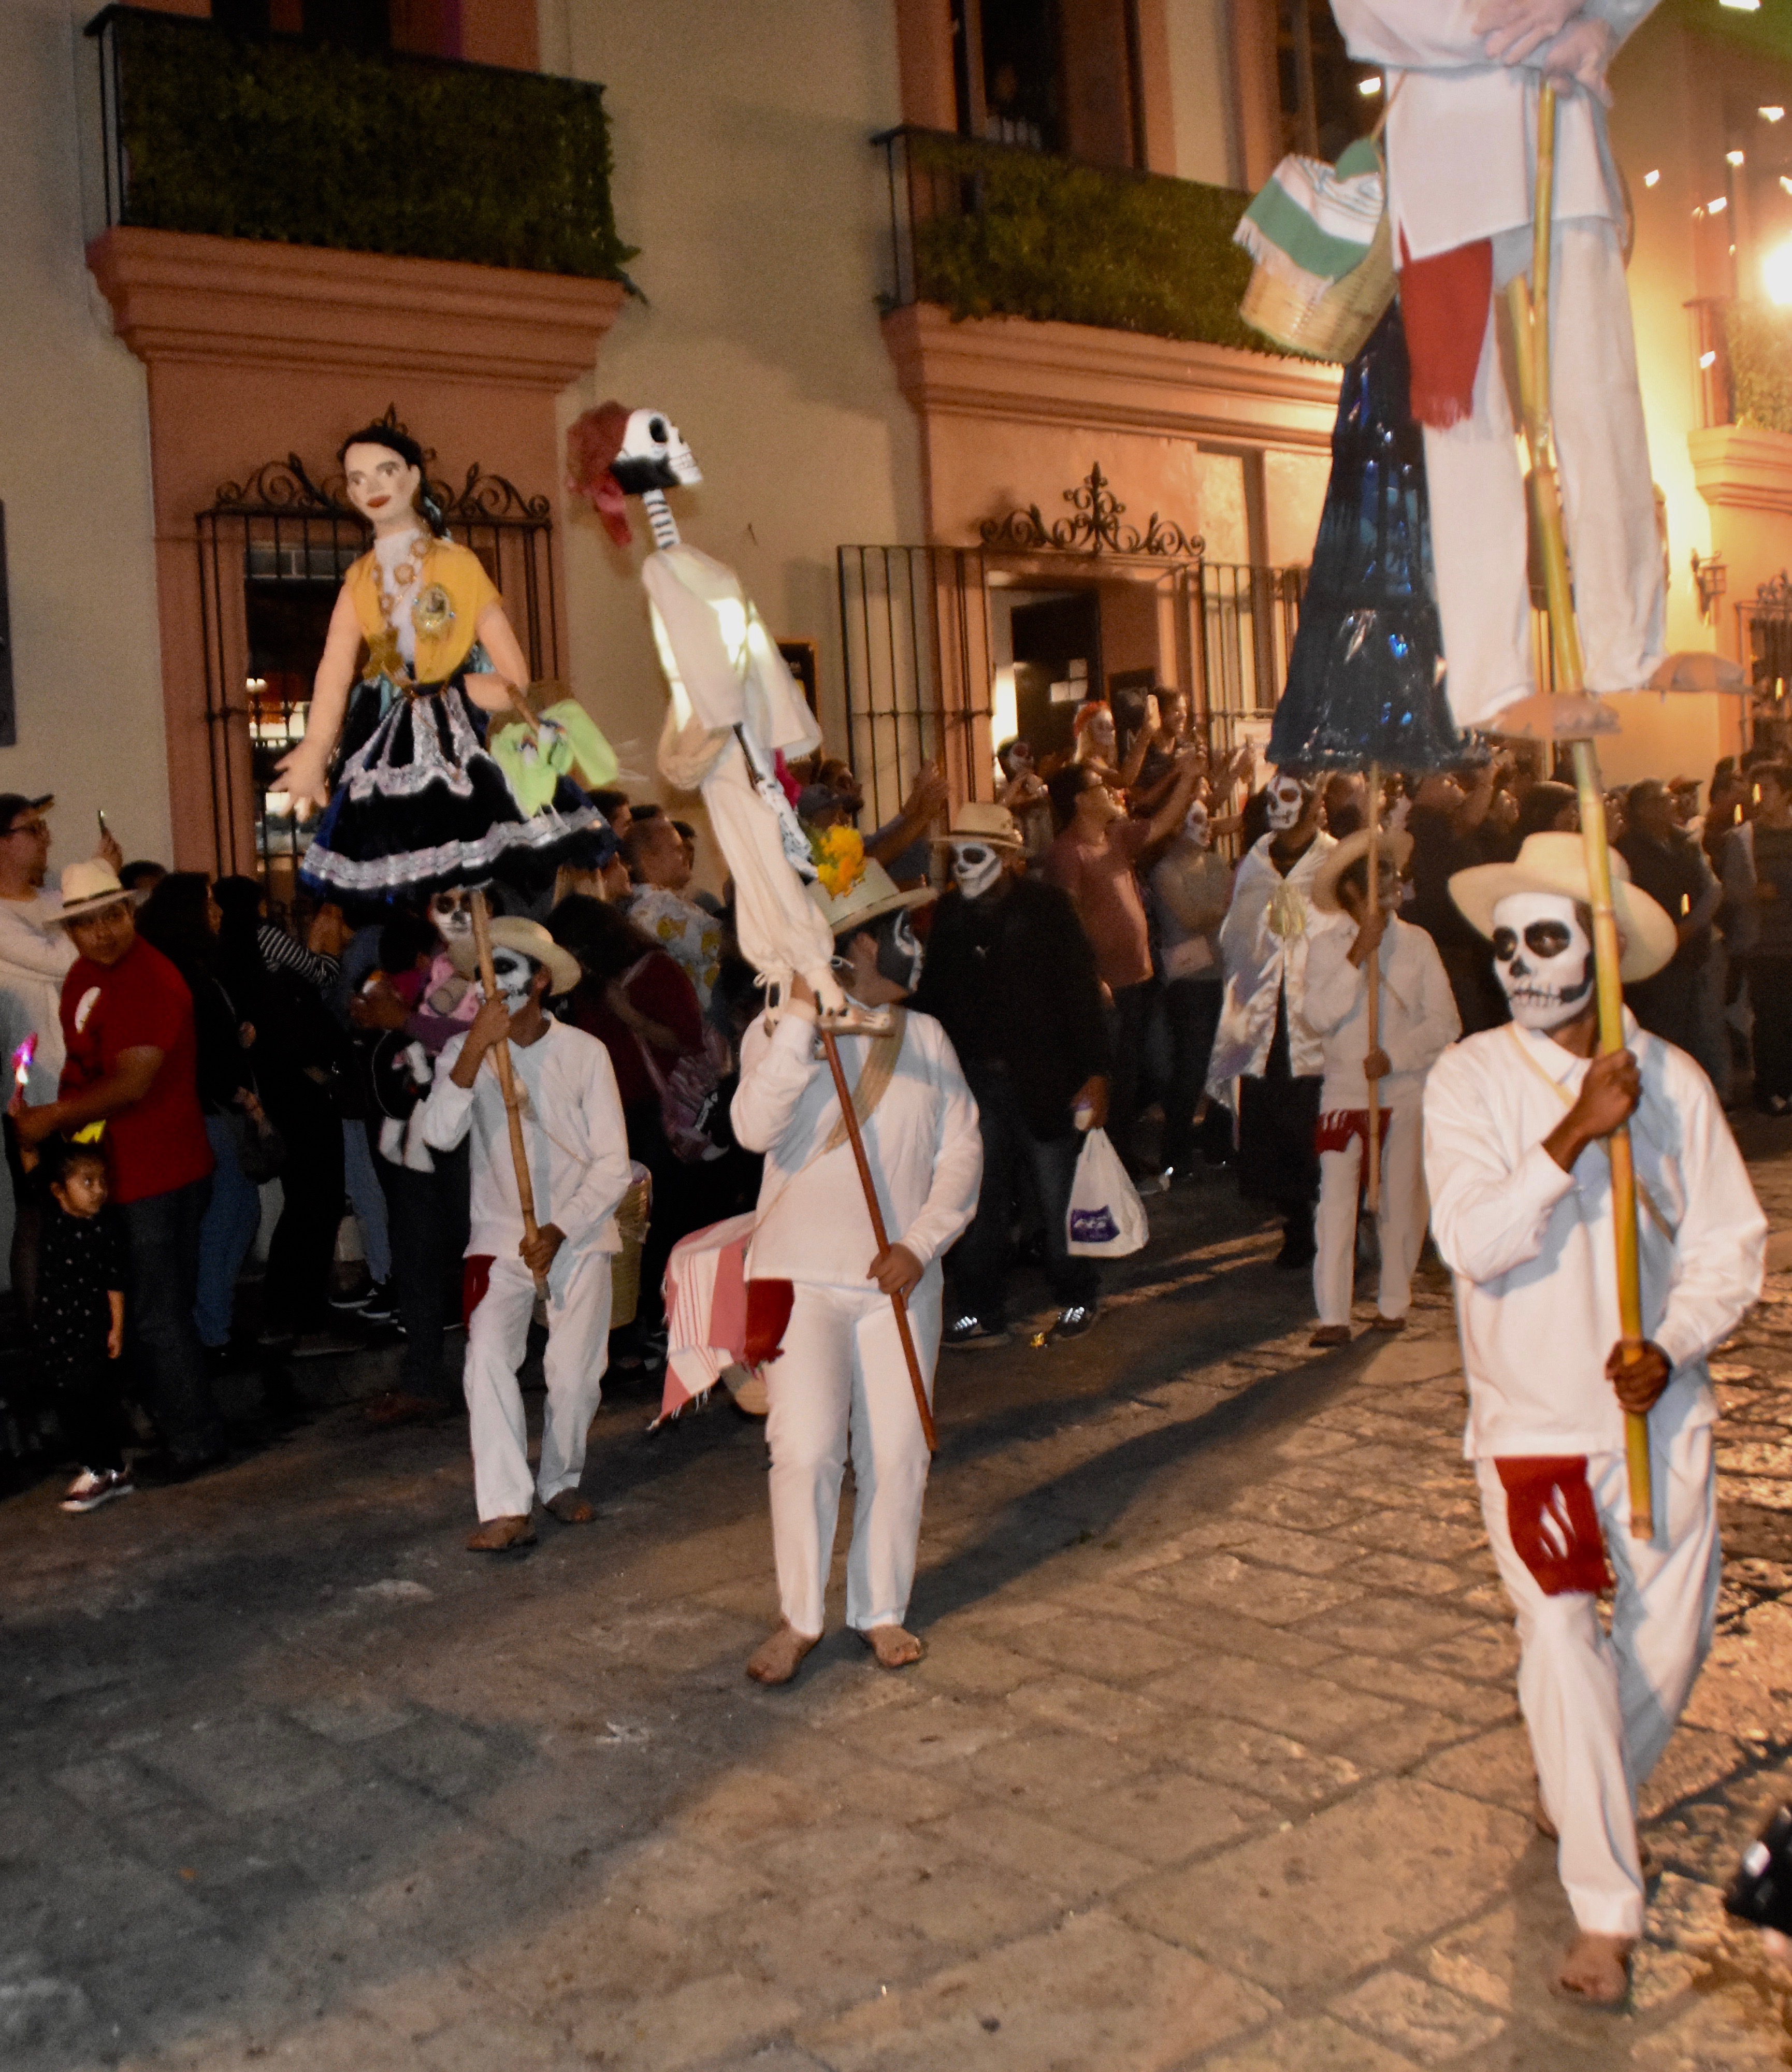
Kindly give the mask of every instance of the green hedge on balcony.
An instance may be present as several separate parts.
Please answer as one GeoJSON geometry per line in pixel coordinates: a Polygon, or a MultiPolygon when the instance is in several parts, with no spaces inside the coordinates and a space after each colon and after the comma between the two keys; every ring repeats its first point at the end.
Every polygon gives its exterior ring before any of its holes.
{"type": "Polygon", "coordinates": [[[1792,310],[1762,302],[1739,302],[1728,305],[1724,310],[1725,336],[1731,374],[1733,413],[1737,423],[1792,434],[1792,310]]]}
{"type": "Polygon", "coordinates": [[[1250,197],[1234,191],[1171,178],[1131,174],[943,134],[909,131],[906,142],[916,191],[948,192],[955,183],[971,205],[923,217],[913,228],[916,298],[943,305],[957,319],[1005,314],[1273,352],[1268,341],[1243,323],[1237,306],[1250,278],[1250,260],[1231,238],[1250,197]]]}
{"type": "Polygon", "coordinates": [[[125,158],[121,223],[183,232],[456,261],[545,273],[620,279],[633,250],[618,237],[610,193],[611,155],[601,86],[553,76],[400,56],[372,56],[288,39],[236,39],[202,20],[113,8],[99,19],[102,64],[116,63],[118,142],[125,158]]]}

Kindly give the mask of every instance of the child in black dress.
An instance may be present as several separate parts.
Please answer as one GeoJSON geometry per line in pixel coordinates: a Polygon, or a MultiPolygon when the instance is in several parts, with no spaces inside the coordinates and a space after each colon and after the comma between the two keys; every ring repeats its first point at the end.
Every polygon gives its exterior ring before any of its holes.
{"type": "Polygon", "coordinates": [[[43,1152],[50,1201],[43,1227],[35,1344],[80,1470],[60,1503],[65,1512],[84,1513],[134,1490],[119,1445],[124,1429],[119,1360],[123,1345],[125,1309],[121,1248],[113,1215],[107,1211],[108,1178],[105,1158],[98,1144],[51,1140],[43,1152]]]}

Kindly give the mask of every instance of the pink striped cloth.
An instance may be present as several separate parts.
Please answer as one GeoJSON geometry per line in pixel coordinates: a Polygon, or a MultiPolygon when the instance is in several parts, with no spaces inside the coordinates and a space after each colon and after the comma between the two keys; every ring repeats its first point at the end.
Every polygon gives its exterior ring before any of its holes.
{"type": "Polygon", "coordinates": [[[680,1240],[671,1251],[662,1284],[669,1343],[659,1422],[678,1415],[686,1405],[712,1388],[725,1367],[742,1359],[746,1339],[747,1309],[745,1255],[757,1218],[748,1212],[697,1231],[680,1240]]]}

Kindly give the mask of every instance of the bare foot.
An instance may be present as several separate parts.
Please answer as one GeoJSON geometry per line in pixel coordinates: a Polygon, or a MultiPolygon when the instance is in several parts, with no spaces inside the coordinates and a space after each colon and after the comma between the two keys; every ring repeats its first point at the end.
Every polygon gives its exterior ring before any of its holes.
{"type": "Polygon", "coordinates": [[[910,1666],[922,1659],[926,1651],[923,1641],[898,1624],[887,1624],[861,1630],[860,1638],[873,1651],[880,1667],[892,1671],[910,1666]]]}
{"type": "Polygon", "coordinates": [[[1389,1317],[1378,1312],[1371,1322],[1371,1328],[1378,1332],[1386,1334],[1397,1334],[1405,1330],[1408,1320],[1406,1316],[1389,1317]]]}
{"type": "Polygon", "coordinates": [[[546,1500],[545,1508],[563,1523],[569,1525],[585,1524],[592,1522],[595,1516],[594,1508],[574,1487],[557,1492],[554,1496],[546,1500]]]}
{"type": "Polygon", "coordinates": [[[746,1673],[752,1680],[770,1686],[785,1684],[792,1679],[803,1659],[816,1646],[820,1636],[803,1636],[787,1622],[782,1622],[753,1655],[746,1665],[746,1673]]]}
{"type": "Polygon", "coordinates": [[[464,1543],[469,1552],[499,1552],[535,1543],[537,1536],[528,1516],[511,1515],[500,1516],[482,1523],[464,1543]]]}
{"type": "Polygon", "coordinates": [[[1322,1325],[1315,1329],[1309,1339],[1309,1346],[1313,1348],[1327,1349],[1346,1346],[1351,1342],[1351,1332],[1348,1324],[1322,1325]]]}
{"type": "Polygon", "coordinates": [[[1635,1945],[1632,1938],[1579,1930],[1565,1953],[1553,1985],[1563,1995],[1595,2006],[1613,2008],[1621,2006],[1630,1995],[1630,1956],[1635,1945]]]}
{"type": "Polygon", "coordinates": [[[1538,1833],[1544,1838],[1552,1840],[1559,1840],[1559,1830],[1549,1815],[1542,1799],[1539,1789],[1535,1797],[1532,1815],[1534,1825],[1538,1833]]]}

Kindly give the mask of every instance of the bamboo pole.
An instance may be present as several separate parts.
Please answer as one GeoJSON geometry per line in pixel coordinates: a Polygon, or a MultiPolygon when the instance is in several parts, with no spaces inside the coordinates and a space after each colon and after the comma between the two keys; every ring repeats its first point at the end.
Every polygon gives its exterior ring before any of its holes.
{"type": "MultiPolygon", "coordinates": [[[[525,1242],[532,1244],[538,1234],[531,1176],[528,1161],[512,1063],[508,1039],[500,1039],[492,1048],[506,1114],[525,1242]]],[[[483,888],[475,888],[471,898],[474,934],[480,980],[485,998],[489,1001],[499,997],[494,968],[487,905],[483,888]]],[[[534,1276],[538,1295],[546,1293],[545,1277],[539,1274],[534,1276]]]]}
{"type": "MultiPolygon", "coordinates": [[[[824,1026],[820,1033],[856,1162],[879,1253],[889,1249],[889,1240],[867,1159],[858,1119],[844,1071],[833,1031],[824,1026]]],[[[913,1338],[904,1295],[898,1293],[890,1297],[923,1433],[930,1455],[938,1451],[936,1432],[913,1338]]]]}
{"type": "MultiPolygon", "coordinates": [[[[1556,90],[1546,78],[1539,95],[1531,290],[1520,276],[1507,290],[1518,337],[1518,361],[1532,496],[1543,553],[1546,594],[1558,690],[1578,697],[1584,693],[1583,659],[1575,615],[1551,423],[1549,321],[1556,117],[1556,90]]],[[[1616,923],[1602,785],[1596,746],[1586,738],[1572,746],[1583,842],[1592,898],[1600,1051],[1609,1054],[1625,1049],[1620,948],[1616,923]]],[[[1644,1344],[1640,1289],[1639,1240],[1634,1158],[1628,1127],[1621,1124],[1609,1139],[1621,1341],[1626,1363],[1641,1356],[1644,1344]]],[[[1632,1536],[1641,1540],[1654,1537],[1654,1504],[1646,1416],[1626,1412],[1625,1423],[1632,1536]]]]}
{"type": "MultiPolygon", "coordinates": [[[[1379,915],[1380,794],[1381,776],[1379,763],[1371,763],[1367,781],[1367,863],[1369,911],[1379,915]]],[[[1367,1207],[1369,1214],[1379,1215],[1381,1190],[1381,1146],[1379,1128],[1379,1076],[1367,1078],[1368,1096],[1367,1207]]],[[[1379,943],[1371,951],[1367,967],[1368,986],[1367,1010],[1368,1052],[1379,1049],[1380,956],[1379,943]]]]}

